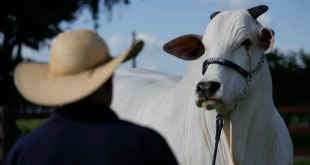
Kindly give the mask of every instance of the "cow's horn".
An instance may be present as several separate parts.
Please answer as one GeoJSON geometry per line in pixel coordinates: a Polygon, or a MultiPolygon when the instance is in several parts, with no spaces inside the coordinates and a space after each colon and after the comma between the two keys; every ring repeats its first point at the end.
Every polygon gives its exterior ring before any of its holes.
{"type": "Polygon", "coordinates": [[[261,6],[258,6],[248,9],[248,11],[253,18],[256,19],[262,14],[266,12],[268,10],[268,6],[264,5],[259,5],[261,6]]]}
{"type": "Polygon", "coordinates": [[[216,11],[218,12],[215,12],[210,15],[210,19],[212,20],[216,15],[220,13],[220,11],[216,11]]]}

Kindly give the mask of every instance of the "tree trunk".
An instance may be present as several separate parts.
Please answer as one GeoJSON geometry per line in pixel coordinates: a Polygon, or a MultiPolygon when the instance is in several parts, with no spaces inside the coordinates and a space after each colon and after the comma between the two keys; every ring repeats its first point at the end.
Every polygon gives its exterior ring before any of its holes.
{"type": "Polygon", "coordinates": [[[7,35],[6,37],[5,35],[2,50],[0,56],[0,105],[5,105],[8,103],[9,99],[9,94],[12,84],[11,75],[10,77],[11,63],[11,56],[16,42],[14,41],[10,43],[10,39],[7,35]]]}
{"type": "Polygon", "coordinates": [[[2,153],[4,158],[6,154],[17,139],[20,135],[20,133],[16,125],[15,120],[12,115],[13,113],[12,109],[10,109],[9,102],[13,102],[18,100],[11,100],[12,98],[11,99],[12,90],[14,86],[13,78],[11,74],[10,74],[12,67],[12,57],[11,57],[15,44],[16,46],[16,42],[15,40],[11,42],[9,36],[5,34],[2,49],[0,52],[0,104],[3,108],[3,127],[2,125],[3,131],[3,144],[2,153]]]}

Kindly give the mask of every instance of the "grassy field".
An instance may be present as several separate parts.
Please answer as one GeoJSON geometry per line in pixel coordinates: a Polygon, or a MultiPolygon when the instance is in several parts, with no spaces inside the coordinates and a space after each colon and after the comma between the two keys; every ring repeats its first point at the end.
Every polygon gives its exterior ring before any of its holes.
{"type": "MultiPolygon", "coordinates": [[[[17,120],[16,122],[17,126],[20,130],[22,134],[26,133],[39,126],[47,121],[47,119],[35,119],[31,120],[17,120]]],[[[310,148],[310,143],[309,138],[310,140],[310,135],[291,135],[291,136],[293,142],[294,148],[302,149],[306,148],[310,148]]],[[[310,161],[302,161],[300,162],[294,162],[294,165],[310,165],[310,161]]]]}
{"type": "Polygon", "coordinates": [[[25,119],[21,120],[16,120],[17,127],[20,129],[22,135],[23,134],[24,134],[39,126],[47,121],[47,119],[36,119],[28,120],[25,119]]]}
{"type": "Polygon", "coordinates": [[[301,162],[294,162],[294,165],[310,165],[310,161],[303,161],[301,162]]]}

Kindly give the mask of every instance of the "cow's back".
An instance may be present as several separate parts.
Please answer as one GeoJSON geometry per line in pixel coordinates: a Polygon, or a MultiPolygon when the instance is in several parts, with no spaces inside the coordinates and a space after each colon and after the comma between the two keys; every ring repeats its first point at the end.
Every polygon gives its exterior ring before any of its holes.
{"type": "Polygon", "coordinates": [[[173,104],[171,100],[173,97],[174,91],[174,87],[178,84],[182,77],[173,76],[163,73],[146,69],[119,69],[114,73],[113,86],[113,94],[112,109],[116,111],[117,115],[121,118],[139,124],[146,125],[146,120],[148,125],[151,123],[148,116],[152,116],[154,120],[160,113],[162,118],[161,109],[153,110],[156,107],[160,108],[163,104],[166,110],[173,104]],[[153,104],[157,104],[155,107],[153,104]]]}

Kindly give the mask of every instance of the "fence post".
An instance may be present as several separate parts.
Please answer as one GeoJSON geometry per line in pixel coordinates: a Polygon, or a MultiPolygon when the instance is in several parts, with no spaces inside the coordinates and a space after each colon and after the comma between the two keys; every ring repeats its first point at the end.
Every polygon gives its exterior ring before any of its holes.
{"type": "MultiPolygon", "coordinates": [[[[136,40],[136,34],[134,30],[132,33],[132,44],[133,46],[136,40]]],[[[136,57],[133,57],[133,61],[132,66],[134,68],[136,68],[136,57]]]]}

